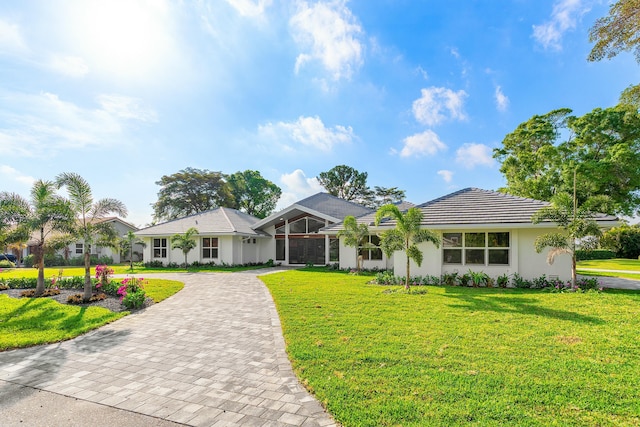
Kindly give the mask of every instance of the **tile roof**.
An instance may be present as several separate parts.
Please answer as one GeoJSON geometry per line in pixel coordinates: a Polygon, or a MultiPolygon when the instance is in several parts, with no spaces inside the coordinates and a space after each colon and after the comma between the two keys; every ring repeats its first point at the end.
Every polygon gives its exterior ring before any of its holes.
{"type": "Polygon", "coordinates": [[[215,209],[195,214],[142,229],[134,233],[139,236],[166,235],[180,234],[192,227],[198,229],[200,235],[210,234],[223,235],[245,235],[252,236],[265,235],[263,232],[256,231],[251,228],[259,219],[253,216],[234,209],[224,207],[220,207],[215,209]]]}
{"type": "Polygon", "coordinates": [[[302,206],[333,217],[341,220],[345,217],[351,215],[357,217],[374,211],[373,210],[359,204],[339,198],[327,193],[321,192],[297,202],[296,205],[302,206]]]}

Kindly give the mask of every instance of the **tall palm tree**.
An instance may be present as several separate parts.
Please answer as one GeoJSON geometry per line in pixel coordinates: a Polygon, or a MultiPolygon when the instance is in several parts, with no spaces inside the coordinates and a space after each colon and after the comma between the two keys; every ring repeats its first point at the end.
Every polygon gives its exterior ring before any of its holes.
{"type": "Polygon", "coordinates": [[[180,249],[183,251],[185,262],[185,270],[188,266],[187,261],[187,256],[189,252],[197,246],[197,242],[195,237],[199,232],[195,227],[191,227],[183,234],[174,234],[171,238],[172,249],[180,249]]]}
{"type": "MultiPolygon", "coordinates": [[[[568,254],[572,257],[571,278],[573,287],[575,287],[577,279],[576,270],[576,251],[577,241],[589,237],[601,238],[602,231],[594,219],[598,209],[606,205],[609,199],[605,196],[592,197],[579,206],[575,198],[566,193],[560,193],[551,198],[551,205],[541,209],[533,215],[532,222],[536,224],[544,221],[551,221],[555,223],[560,231],[548,233],[538,236],[534,243],[537,252],[539,253],[547,247],[551,248],[547,257],[547,263],[553,264],[555,257],[562,254],[568,254]]],[[[597,240],[584,239],[583,245],[597,242],[597,240]]],[[[591,248],[586,245],[586,249],[591,248]]]]}
{"type": "Polygon", "coordinates": [[[133,247],[137,244],[146,247],[146,243],[142,240],[137,237],[133,231],[128,231],[120,240],[120,247],[122,254],[126,255],[127,251],[129,255],[130,269],[133,272],[133,247]]]}
{"type": "Polygon", "coordinates": [[[358,224],[355,216],[346,216],[343,222],[344,230],[338,231],[337,238],[344,237],[344,245],[355,247],[356,253],[357,272],[360,273],[361,267],[361,260],[359,253],[360,248],[374,246],[364,240],[368,238],[370,232],[366,223],[358,224]]]}
{"type": "Polygon", "coordinates": [[[420,267],[423,259],[423,255],[417,244],[423,242],[430,242],[439,247],[441,240],[438,234],[432,230],[420,228],[422,213],[420,209],[413,207],[409,209],[405,212],[401,212],[395,204],[387,204],[379,208],[376,213],[375,220],[375,224],[379,225],[384,219],[388,218],[396,222],[396,227],[381,234],[381,240],[380,244],[382,249],[389,258],[395,251],[404,251],[406,255],[406,267],[405,288],[409,290],[410,284],[410,260],[413,260],[420,267]]]}
{"type": "Polygon", "coordinates": [[[44,291],[44,254],[48,241],[52,234],[69,232],[74,224],[74,214],[69,201],[56,194],[56,184],[50,181],[38,180],[33,185],[30,196],[30,202],[17,195],[4,193],[0,198],[0,208],[3,212],[4,220],[8,219],[16,225],[7,241],[23,241],[28,239],[34,231],[38,232],[35,237],[36,243],[36,256],[38,264],[38,275],[35,295],[41,295],[44,291]]]}
{"type": "Polygon", "coordinates": [[[125,218],[128,210],[121,201],[111,198],[106,198],[94,201],[91,188],[87,181],[78,174],[74,173],[61,173],[56,178],[57,187],[66,187],[72,208],[77,217],[77,221],[74,232],[75,236],[83,240],[85,278],[83,300],[88,301],[92,295],[92,285],[90,267],[90,251],[93,244],[100,246],[113,246],[118,236],[114,227],[107,222],[103,221],[108,215],[115,214],[125,218]]]}

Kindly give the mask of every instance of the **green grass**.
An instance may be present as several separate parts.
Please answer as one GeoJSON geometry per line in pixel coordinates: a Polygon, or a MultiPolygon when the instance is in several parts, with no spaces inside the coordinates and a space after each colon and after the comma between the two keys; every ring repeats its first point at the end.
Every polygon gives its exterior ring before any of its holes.
{"type": "Polygon", "coordinates": [[[529,290],[446,287],[427,287],[427,294],[406,294],[398,289],[365,284],[371,278],[337,273],[291,271],[261,277],[272,293],[281,318],[288,354],[298,375],[343,426],[509,426],[582,426],[586,425],[619,426],[640,424],[640,342],[640,293],[627,291],[555,294],[529,290]]]}
{"type": "MultiPolygon", "coordinates": [[[[114,269],[114,274],[136,274],[186,272],[234,272],[251,270],[264,268],[264,265],[258,266],[236,266],[232,267],[218,266],[210,266],[185,269],[175,268],[158,268],[134,267],[133,271],[130,269],[128,264],[122,264],[109,266],[114,269]]],[[[61,267],[51,267],[45,268],[45,278],[57,276],[62,268],[64,277],[75,276],[84,276],[85,272],[84,267],[75,267],[63,266],[61,267]]],[[[4,277],[8,278],[25,277],[37,277],[38,272],[37,268],[18,268],[8,269],[2,268],[0,271],[0,278],[4,277]]],[[[95,267],[91,267],[91,274],[93,278],[95,275],[95,267]]]]}
{"type": "Polygon", "coordinates": [[[118,319],[128,314],[128,312],[114,313],[107,309],[99,307],[81,307],[61,304],[48,298],[11,298],[6,295],[0,295],[0,351],[4,350],[60,341],[70,339],[118,319]]]}
{"type": "Polygon", "coordinates": [[[583,270],[577,269],[577,273],[583,275],[587,276],[610,277],[622,278],[626,279],[635,280],[640,280],[640,273],[627,273],[609,272],[593,271],[583,270]]]}
{"type": "Polygon", "coordinates": [[[607,270],[617,270],[636,271],[640,274],[640,260],[628,259],[609,259],[605,260],[591,260],[581,261],[577,263],[577,269],[585,268],[607,270]]]}
{"type": "Polygon", "coordinates": [[[144,286],[147,295],[156,303],[160,302],[169,297],[173,295],[185,287],[182,282],[170,280],[160,279],[145,279],[146,283],[144,286]]]}

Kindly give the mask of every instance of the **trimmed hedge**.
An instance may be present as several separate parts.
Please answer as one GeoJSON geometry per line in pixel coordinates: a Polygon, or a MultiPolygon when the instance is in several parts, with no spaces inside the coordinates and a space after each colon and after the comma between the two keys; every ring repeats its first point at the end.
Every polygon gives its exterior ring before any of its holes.
{"type": "Polygon", "coordinates": [[[579,261],[589,260],[606,259],[612,259],[616,258],[615,252],[610,250],[594,250],[590,251],[576,250],[576,260],[579,261]]]}
{"type": "MultiPolygon", "coordinates": [[[[37,278],[0,278],[0,283],[5,285],[12,289],[29,289],[36,288],[37,284],[37,278]]],[[[75,276],[73,277],[67,277],[56,280],[54,286],[60,289],[84,289],[84,276],[75,276]]],[[[51,286],[51,278],[47,278],[45,281],[45,287],[51,286]]],[[[92,279],[93,286],[95,286],[96,280],[92,279]]]]}

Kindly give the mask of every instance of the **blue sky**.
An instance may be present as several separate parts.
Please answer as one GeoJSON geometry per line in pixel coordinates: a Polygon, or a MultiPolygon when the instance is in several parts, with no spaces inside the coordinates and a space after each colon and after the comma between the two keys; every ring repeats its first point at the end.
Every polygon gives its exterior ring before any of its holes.
{"type": "Polygon", "coordinates": [[[600,63],[588,63],[588,31],[595,19],[607,14],[608,2],[589,0],[466,0],[434,1],[398,0],[306,1],[253,0],[147,1],[123,0],[32,1],[18,0],[0,2],[0,190],[28,195],[33,179],[53,179],[59,172],[77,172],[88,180],[96,198],[115,197],[127,204],[130,222],[140,226],[150,223],[160,177],[190,167],[231,173],[253,168],[284,189],[279,208],[321,190],[315,176],[341,163],[369,173],[368,184],[406,189],[408,200],[418,204],[467,186],[495,189],[505,184],[491,153],[520,122],[557,108],[570,107],[579,116],[595,108],[615,105],[622,89],[640,81],[640,68],[629,53],[600,63]]]}

